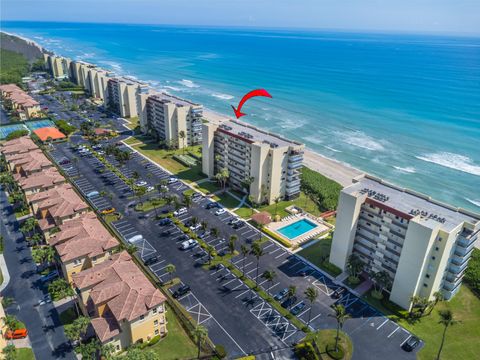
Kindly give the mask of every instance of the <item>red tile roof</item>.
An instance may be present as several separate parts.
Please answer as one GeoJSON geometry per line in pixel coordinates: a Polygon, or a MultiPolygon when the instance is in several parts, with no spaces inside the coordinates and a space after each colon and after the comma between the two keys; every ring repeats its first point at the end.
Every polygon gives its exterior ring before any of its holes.
{"type": "Polygon", "coordinates": [[[28,136],[24,136],[19,138],[7,141],[0,148],[1,152],[6,155],[10,154],[23,153],[28,152],[32,150],[38,149],[38,147],[28,136]]]}
{"type": "Polygon", "coordinates": [[[63,139],[67,137],[55,127],[42,127],[44,128],[39,128],[33,131],[39,138],[41,141],[45,141],[49,139],[50,137],[52,140],[63,139]]]}
{"type": "Polygon", "coordinates": [[[33,173],[25,177],[15,177],[19,185],[24,191],[32,189],[41,189],[42,192],[45,189],[50,188],[55,185],[63,183],[67,180],[53,167],[41,171],[33,173]]]}

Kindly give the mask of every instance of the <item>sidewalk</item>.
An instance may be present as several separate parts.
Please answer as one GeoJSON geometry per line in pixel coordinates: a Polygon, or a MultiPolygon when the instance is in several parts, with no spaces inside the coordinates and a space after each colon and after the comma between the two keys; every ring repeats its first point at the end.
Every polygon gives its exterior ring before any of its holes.
{"type": "Polygon", "coordinates": [[[0,270],[3,276],[3,282],[0,286],[0,293],[8,286],[10,279],[10,275],[7,266],[5,262],[4,255],[2,254],[0,254],[0,270]]]}

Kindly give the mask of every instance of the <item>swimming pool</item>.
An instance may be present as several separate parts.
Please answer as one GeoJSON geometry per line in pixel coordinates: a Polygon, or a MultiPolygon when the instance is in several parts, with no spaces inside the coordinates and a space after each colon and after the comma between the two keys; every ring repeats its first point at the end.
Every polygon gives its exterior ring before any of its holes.
{"type": "Polygon", "coordinates": [[[306,219],[302,219],[298,221],[281,228],[276,231],[278,232],[289,239],[293,239],[303,234],[308,232],[313,229],[317,227],[318,226],[314,223],[306,219]]]}

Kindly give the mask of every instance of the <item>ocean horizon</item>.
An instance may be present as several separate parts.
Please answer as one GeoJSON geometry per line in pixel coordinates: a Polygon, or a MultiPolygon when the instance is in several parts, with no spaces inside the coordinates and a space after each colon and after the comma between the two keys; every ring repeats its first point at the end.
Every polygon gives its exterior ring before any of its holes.
{"type": "Polygon", "coordinates": [[[216,112],[233,116],[230,105],[236,105],[245,93],[256,88],[265,88],[274,98],[250,100],[241,110],[247,114],[242,121],[305,143],[310,150],[385,179],[393,183],[431,196],[437,200],[480,213],[480,38],[455,36],[337,32],[314,30],[287,30],[118,24],[103,24],[2,21],[2,30],[32,39],[40,45],[60,55],[91,62],[122,75],[127,75],[146,82],[155,89],[195,101],[216,112]]]}

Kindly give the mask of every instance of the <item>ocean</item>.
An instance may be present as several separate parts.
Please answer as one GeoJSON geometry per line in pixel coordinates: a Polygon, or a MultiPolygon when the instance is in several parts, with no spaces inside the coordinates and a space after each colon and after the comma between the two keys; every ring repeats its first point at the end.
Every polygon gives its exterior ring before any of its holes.
{"type": "Polygon", "coordinates": [[[201,103],[209,109],[233,116],[230,104],[236,105],[245,93],[256,88],[265,88],[274,98],[256,98],[247,102],[242,111],[249,114],[241,119],[257,126],[303,142],[313,151],[386,179],[394,183],[429,195],[443,202],[480,212],[480,38],[467,37],[315,31],[180,27],[149,25],[14,22],[3,22],[1,29],[30,38],[61,55],[83,60],[146,81],[154,88],[201,103]]]}

